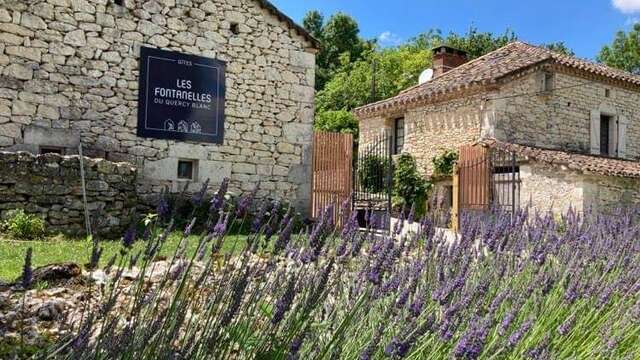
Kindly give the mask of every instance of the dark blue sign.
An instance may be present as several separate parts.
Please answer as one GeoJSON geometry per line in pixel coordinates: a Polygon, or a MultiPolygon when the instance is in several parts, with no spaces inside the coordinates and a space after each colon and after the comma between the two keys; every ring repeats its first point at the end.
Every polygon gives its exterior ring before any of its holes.
{"type": "Polygon", "coordinates": [[[140,65],[138,122],[137,131],[138,136],[164,139],[185,140],[222,144],[224,127],[225,75],[225,63],[218,60],[192,55],[144,47],[141,46],[140,65]]]}

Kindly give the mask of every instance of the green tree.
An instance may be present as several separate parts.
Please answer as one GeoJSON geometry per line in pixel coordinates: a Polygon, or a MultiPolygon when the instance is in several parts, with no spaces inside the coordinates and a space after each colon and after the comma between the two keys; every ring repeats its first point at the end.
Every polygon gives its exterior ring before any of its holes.
{"type": "Polygon", "coordinates": [[[575,54],[573,50],[566,46],[565,42],[559,41],[561,42],[556,42],[544,44],[543,46],[550,50],[566,55],[570,56],[574,56],[575,54]]]}
{"type": "Polygon", "coordinates": [[[320,41],[322,38],[322,30],[324,22],[324,17],[320,12],[316,10],[312,10],[307,13],[303,19],[303,27],[313,36],[320,41]]]}
{"type": "Polygon", "coordinates": [[[640,23],[636,23],[631,30],[627,33],[620,31],[616,34],[612,44],[604,46],[598,55],[597,60],[609,66],[625,70],[635,74],[640,74],[640,23]]]}
{"type": "Polygon", "coordinates": [[[318,92],[316,99],[317,112],[332,110],[352,110],[357,107],[374,101],[390,97],[411,86],[417,84],[419,74],[431,65],[431,52],[427,50],[415,49],[408,46],[404,46],[396,48],[389,48],[376,51],[367,51],[362,60],[354,62],[346,62],[333,74],[333,78],[328,82],[324,89],[318,92]],[[372,98],[372,79],[374,62],[376,66],[376,95],[372,98]]]}
{"type": "Polygon", "coordinates": [[[346,63],[354,62],[360,59],[365,50],[372,48],[372,42],[361,39],[359,35],[360,29],[357,21],[345,13],[339,12],[331,16],[325,24],[324,17],[316,10],[312,10],[306,14],[303,20],[303,27],[321,42],[322,46],[316,57],[317,68],[316,69],[316,90],[320,90],[324,88],[325,84],[333,77],[333,73],[344,63],[343,59],[347,59],[346,63]]]}
{"type": "Polygon", "coordinates": [[[315,128],[322,131],[333,132],[348,133],[356,135],[358,134],[358,123],[355,117],[351,112],[344,110],[331,110],[319,113],[316,118],[315,124],[315,128]]]}

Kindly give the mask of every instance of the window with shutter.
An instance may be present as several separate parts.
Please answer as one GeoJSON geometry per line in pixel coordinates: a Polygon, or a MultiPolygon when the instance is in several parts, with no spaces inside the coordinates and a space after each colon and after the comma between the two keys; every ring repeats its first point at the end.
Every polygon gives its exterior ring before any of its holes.
{"type": "Polygon", "coordinates": [[[405,127],[404,118],[395,119],[394,128],[394,154],[399,154],[402,152],[404,145],[405,131],[405,127]]]}
{"type": "Polygon", "coordinates": [[[610,156],[610,147],[609,136],[611,119],[609,116],[601,115],[600,122],[600,155],[610,156]]]}

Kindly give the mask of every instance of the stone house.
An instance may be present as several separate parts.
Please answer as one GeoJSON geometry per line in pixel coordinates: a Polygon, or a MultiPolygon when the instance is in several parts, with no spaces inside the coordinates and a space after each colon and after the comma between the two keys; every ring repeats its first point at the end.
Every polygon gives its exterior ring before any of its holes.
{"type": "Polygon", "coordinates": [[[531,203],[533,207],[542,210],[564,211],[571,207],[578,209],[609,207],[631,202],[640,202],[640,77],[629,73],[520,42],[515,42],[469,62],[464,52],[444,46],[434,49],[433,78],[429,81],[406,90],[395,97],[355,109],[360,126],[361,142],[366,143],[382,132],[390,133],[396,144],[395,151],[413,154],[426,177],[433,174],[432,159],[444,151],[471,144],[508,152],[516,156],[520,204],[531,203]]]}
{"type": "MultiPolygon", "coordinates": [[[[166,185],[175,191],[188,184],[190,190],[198,189],[209,178],[214,188],[225,177],[231,178],[230,190],[237,192],[253,190],[259,184],[258,196],[289,200],[301,209],[307,209],[310,197],[309,178],[314,99],[315,56],[320,43],[266,0],[5,0],[0,3],[0,149],[7,151],[27,151],[35,154],[46,153],[76,154],[80,142],[86,156],[133,164],[138,168],[137,194],[144,199],[153,199],[166,185]],[[211,59],[220,63],[225,75],[221,85],[225,89],[223,135],[217,143],[141,136],[138,126],[141,48],[154,48],[211,59]]],[[[181,121],[175,125],[178,131],[201,132],[200,124],[181,121]]]]}

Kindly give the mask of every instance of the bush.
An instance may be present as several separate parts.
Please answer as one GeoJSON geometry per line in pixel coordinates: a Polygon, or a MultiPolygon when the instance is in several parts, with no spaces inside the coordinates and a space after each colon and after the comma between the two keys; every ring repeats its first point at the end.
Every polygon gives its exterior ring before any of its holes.
{"type": "Polygon", "coordinates": [[[434,175],[442,175],[449,176],[453,174],[453,168],[457,161],[459,157],[457,152],[453,150],[447,150],[442,154],[433,158],[432,161],[434,168],[434,175]]]}
{"type": "Polygon", "coordinates": [[[340,110],[336,111],[325,111],[317,114],[315,122],[315,128],[318,130],[330,132],[348,133],[357,136],[358,132],[358,123],[355,117],[351,112],[344,110],[340,110]]]}
{"type": "Polygon", "coordinates": [[[12,237],[20,239],[29,239],[27,240],[38,238],[45,234],[45,224],[43,219],[33,214],[27,214],[21,209],[15,211],[5,223],[5,229],[12,237]]]}
{"type": "MultiPolygon", "coordinates": [[[[178,246],[164,275],[150,286],[149,281],[121,281],[121,276],[135,257],[141,274],[150,273],[164,257],[159,252],[166,240],[163,236],[150,237],[140,258],[125,250],[115,258],[101,304],[86,296],[82,322],[35,358],[43,358],[53,353],[60,359],[154,359],[172,357],[188,359],[326,359],[637,359],[640,352],[638,277],[640,270],[640,208],[631,208],[612,215],[570,212],[562,216],[562,231],[552,214],[533,214],[526,209],[516,212],[462,213],[460,217],[461,236],[453,242],[437,232],[428,218],[421,222],[419,231],[398,237],[358,230],[357,222],[351,220],[344,229],[336,228],[327,211],[306,235],[298,234],[288,226],[280,226],[267,236],[267,223],[290,224],[290,218],[264,217],[247,239],[246,245],[235,259],[220,257],[220,252],[207,250],[191,256],[178,246]],[[265,251],[256,251],[258,243],[265,251]]],[[[219,249],[225,241],[233,241],[222,228],[211,238],[206,231],[197,241],[189,240],[196,249],[219,249]]],[[[153,233],[166,231],[158,227],[153,233]]]]}
{"type": "Polygon", "coordinates": [[[394,207],[399,208],[403,207],[407,209],[415,205],[416,214],[420,216],[424,214],[426,207],[426,194],[431,185],[418,171],[415,159],[409,154],[405,154],[400,155],[395,168],[393,185],[394,207]]]}
{"type": "Polygon", "coordinates": [[[390,167],[389,160],[376,155],[368,155],[362,160],[357,171],[362,190],[372,193],[380,193],[386,190],[388,172],[390,167]]]}

